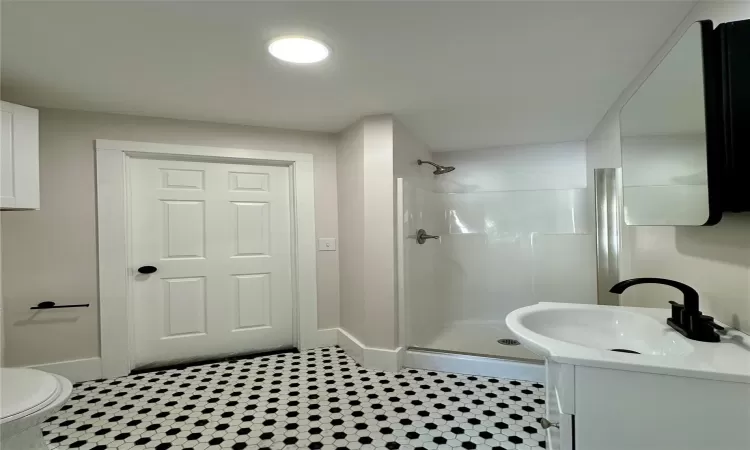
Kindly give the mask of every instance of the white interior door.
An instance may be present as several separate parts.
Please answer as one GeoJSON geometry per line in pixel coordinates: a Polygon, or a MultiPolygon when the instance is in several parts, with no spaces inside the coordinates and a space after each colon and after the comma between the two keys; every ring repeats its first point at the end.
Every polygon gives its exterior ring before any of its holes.
{"type": "Polygon", "coordinates": [[[132,244],[134,367],[282,348],[293,346],[294,334],[291,265],[289,176],[287,167],[230,164],[191,161],[129,158],[129,179],[132,244]],[[145,275],[138,272],[140,266],[154,266],[157,271],[145,275]]]}

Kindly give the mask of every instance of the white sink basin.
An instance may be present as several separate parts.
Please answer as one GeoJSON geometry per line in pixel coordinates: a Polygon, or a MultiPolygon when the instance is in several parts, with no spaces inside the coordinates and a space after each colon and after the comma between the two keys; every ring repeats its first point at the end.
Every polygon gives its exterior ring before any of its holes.
{"type": "MultiPolygon", "coordinates": [[[[538,309],[518,314],[518,323],[530,331],[547,338],[595,349],[633,352],[650,355],[687,355],[693,351],[693,346],[664,322],[649,316],[624,309],[582,308],[551,307],[538,309]]],[[[534,342],[525,342],[530,346],[534,346],[534,342]]],[[[531,336],[526,334],[525,341],[531,336]]]]}
{"type": "Polygon", "coordinates": [[[557,362],[604,368],[612,368],[750,383],[750,336],[730,329],[719,343],[706,343],[687,339],[665,323],[671,312],[665,309],[618,307],[583,304],[542,303],[515,310],[506,317],[506,324],[522,344],[535,353],[557,362]]]}

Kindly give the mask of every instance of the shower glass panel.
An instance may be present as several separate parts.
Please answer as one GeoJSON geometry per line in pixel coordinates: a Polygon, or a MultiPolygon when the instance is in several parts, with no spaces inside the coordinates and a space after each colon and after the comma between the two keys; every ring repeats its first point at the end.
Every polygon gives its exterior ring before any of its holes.
{"type": "Polygon", "coordinates": [[[560,189],[544,185],[540,188],[528,189],[505,190],[506,186],[489,186],[490,190],[482,190],[482,173],[464,160],[436,160],[440,163],[455,166],[455,172],[438,176],[434,189],[403,182],[402,188],[403,222],[404,333],[407,347],[530,360],[541,359],[520,345],[512,345],[514,337],[505,326],[505,316],[515,309],[540,302],[596,303],[596,283],[595,244],[585,183],[585,167],[580,170],[580,179],[559,181],[560,189]],[[441,238],[420,245],[415,238],[418,229],[441,238]],[[465,180],[481,183],[467,190],[465,180]]]}

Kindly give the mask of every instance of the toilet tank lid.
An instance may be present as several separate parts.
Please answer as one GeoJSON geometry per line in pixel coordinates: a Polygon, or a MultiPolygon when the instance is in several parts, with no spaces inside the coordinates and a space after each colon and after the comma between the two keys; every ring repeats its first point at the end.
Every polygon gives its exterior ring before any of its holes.
{"type": "Polygon", "coordinates": [[[61,391],[61,387],[57,377],[39,370],[23,368],[0,368],[0,418],[2,422],[19,418],[34,412],[57,397],[61,391]]]}

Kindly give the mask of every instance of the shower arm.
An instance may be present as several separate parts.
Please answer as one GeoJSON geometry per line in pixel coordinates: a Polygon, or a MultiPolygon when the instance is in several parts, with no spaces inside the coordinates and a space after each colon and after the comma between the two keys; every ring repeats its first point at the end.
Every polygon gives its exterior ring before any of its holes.
{"type": "Polygon", "coordinates": [[[436,169],[440,169],[443,168],[439,165],[430,161],[422,160],[418,160],[418,165],[427,164],[428,164],[436,168],[436,169]]]}

